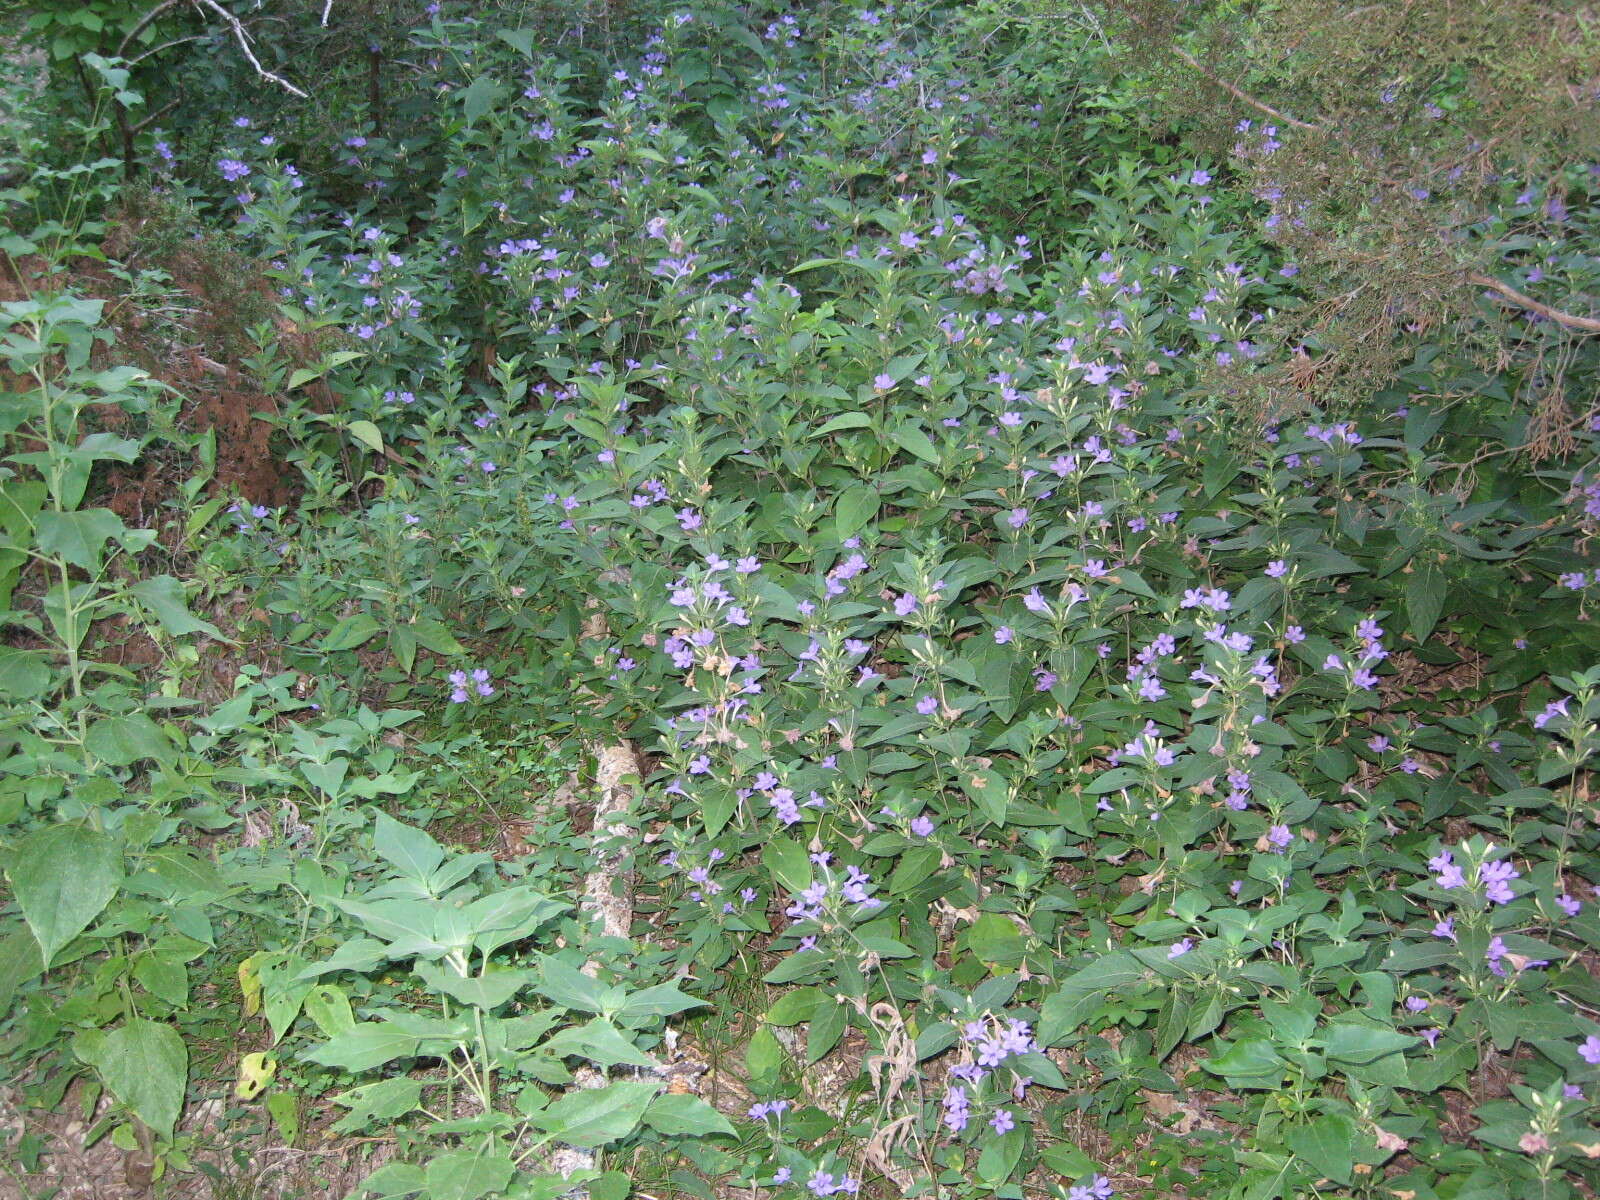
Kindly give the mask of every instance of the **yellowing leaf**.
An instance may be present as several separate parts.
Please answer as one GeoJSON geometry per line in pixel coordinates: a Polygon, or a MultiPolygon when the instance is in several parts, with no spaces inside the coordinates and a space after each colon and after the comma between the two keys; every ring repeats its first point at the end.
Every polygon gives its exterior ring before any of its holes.
{"type": "Polygon", "coordinates": [[[259,1011],[262,988],[261,980],[257,971],[257,965],[255,955],[241,960],[237,969],[238,978],[243,998],[244,1015],[248,1017],[259,1011]]]}
{"type": "Polygon", "coordinates": [[[244,1056],[239,1064],[239,1076],[235,1088],[235,1097],[246,1101],[254,1099],[267,1085],[275,1075],[278,1063],[274,1057],[264,1053],[252,1053],[244,1056]]]}

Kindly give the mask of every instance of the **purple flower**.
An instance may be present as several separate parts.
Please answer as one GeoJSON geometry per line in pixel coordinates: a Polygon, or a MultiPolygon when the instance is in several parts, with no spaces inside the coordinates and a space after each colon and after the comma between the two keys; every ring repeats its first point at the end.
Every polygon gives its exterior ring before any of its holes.
{"type": "Polygon", "coordinates": [[[1587,1062],[1594,1065],[1600,1065],[1600,1037],[1590,1034],[1578,1049],[1579,1055],[1587,1062]]]}
{"type": "Polygon", "coordinates": [[[1286,562],[1280,559],[1269,562],[1264,572],[1267,577],[1274,578],[1281,578],[1286,575],[1288,570],[1286,562]]]}
{"type": "Polygon", "coordinates": [[[925,716],[932,715],[938,709],[938,700],[932,694],[922,696],[916,703],[916,711],[920,714],[925,716]]]}
{"type": "Polygon", "coordinates": [[[1000,1109],[995,1112],[989,1123],[997,1134],[1004,1134],[1015,1128],[1016,1124],[1013,1114],[1009,1110],[1000,1109]]]}
{"type": "Polygon", "coordinates": [[[994,643],[1003,645],[1011,642],[1014,635],[1012,630],[1007,626],[1002,626],[994,631],[994,643]]]}
{"type": "Polygon", "coordinates": [[[1174,960],[1188,953],[1193,949],[1194,943],[1191,938],[1184,938],[1170,947],[1167,956],[1169,960],[1174,960]]]}
{"type": "Polygon", "coordinates": [[[1565,894],[1556,897],[1556,904],[1567,917],[1577,916],[1582,907],[1579,901],[1565,894]]]}
{"type": "Polygon", "coordinates": [[[911,833],[918,837],[926,838],[934,832],[935,824],[927,815],[920,815],[911,821],[909,827],[911,833]]]}
{"type": "Polygon", "coordinates": [[[1268,843],[1280,852],[1289,846],[1293,839],[1292,833],[1286,824],[1273,824],[1266,835],[1268,843]]]}
{"type": "Polygon", "coordinates": [[[874,387],[878,390],[885,391],[892,389],[895,385],[895,381],[893,377],[886,373],[879,373],[873,380],[874,387]]]}
{"type": "Polygon", "coordinates": [[[1013,529],[1019,529],[1028,523],[1030,513],[1028,509],[1019,507],[1012,510],[1007,519],[1008,525],[1013,529]]]}

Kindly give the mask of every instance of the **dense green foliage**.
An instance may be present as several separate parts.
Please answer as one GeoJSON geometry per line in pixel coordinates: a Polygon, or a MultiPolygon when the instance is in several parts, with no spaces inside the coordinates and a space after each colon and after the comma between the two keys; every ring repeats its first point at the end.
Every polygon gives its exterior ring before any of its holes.
{"type": "Polygon", "coordinates": [[[1367,325],[1375,367],[1347,371],[1311,333],[1353,245],[1388,216],[1352,207],[1322,226],[1272,193],[1273,165],[1327,154],[1238,98],[1229,146],[1162,110],[1160,71],[1130,73],[1093,13],[1044,21],[987,5],[769,11],[722,4],[571,11],[370,5],[367,46],[315,4],[270,7],[256,50],[310,101],[257,77],[226,30],[175,6],[170,57],[132,64],[128,48],[43,23],[58,78],[17,102],[5,260],[27,295],[0,303],[1,468],[0,1033],[37,1109],[110,1097],[97,1128],[168,1179],[201,1169],[193,1100],[226,1090],[285,1142],[372,1134],[390,1145],[363,1192],[445,1198],[663,1195],[1228,1196],[1568,1197],[1600,1184],[1597,840],[1588,766],[1600,744],[1600,636],[1588,619],[1600,498],[1595,340],[1581,325],[1600,286],[1600,168],[1561,160],[1531,134],[1492,158],[1447,241],[1472,251],[1439,272],[1484,271],[1555,315],[1472,290],[1450,318],[1367,325]],[[233,357],[217,376],[259,398],[291,499],[230,492],[227,436],[164,374],[204,324],[233,357]],[[647,756],[624,836],[540,799],[588,748],[625,737],[647,756]],[[604,937],[579,901],[590,867],[621,852],[636,875],[632,937],[604,937]],[[140,463],[169,486],[137,513],[117,490],[140,463]],[[465,831],[510,817],[530,830],[513,854],[465,831]],[[196,263],[232,286],[195,301],[196,263]]]}

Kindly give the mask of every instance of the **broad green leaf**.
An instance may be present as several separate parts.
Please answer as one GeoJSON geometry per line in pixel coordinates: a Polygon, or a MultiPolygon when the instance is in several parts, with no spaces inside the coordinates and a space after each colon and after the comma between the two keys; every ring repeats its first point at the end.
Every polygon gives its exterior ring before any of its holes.
{"type": "Polygon", "coordinates": [[[109,766],[127,766],[144,759],[165,763],[172,758],[174,750],[172,741],[165,731],[142,711],[120,715],[110,715],[99,718],[89,726],[84,743],[87,750],[109,766]]]}
{"type": "Polygon", "coordinates": [[[1346,1022],[1338,1022],[1329,1025],[1322,1033],[1321,1040],[1329,1058],[1339,1061],[1359,1064],[1368,1063],[1383,1056],[1404,1051],[1418,1044],[1419,1040],[1416,1036],[1378,1027],[1346,1022]]]}
{"type": "Polygon", "coordinates": [[[390,1122],[414,1110],[421,1101],[422,1081],[408,1077],[398,1077],[359,1087],[332,1097],[334,1102],[352,1110],[333,1125],[333,1131],[339,1133],[357,1133],[373,1124],[390,1122]]]}
{"type": "Polygon", "coordinates": [[[124,531],[123,521],[109,510],[97,508],[70,512],[42,511],[36,518],[36,539],[39,553],[49,556],[57,556],[72,565],[94,574],[98,569],[105,545],[124,531]]]}
{"type": "Polygon", "coordinates": [[[661,1094],[651,1102],[644,1116],[645,1123],[666,1136],[688,1136],[695,1137],[715,1134],[736,1136],[736,1130],[720,1112],[698,1097],[684,1094],[661,1094]]]}
{"type": "Polygon", "coordinates": [[[80,824],[57,824],[34,831],[18,843],[10,872],[15,895],[47,965],[66,944],[83,931],[114,897],[124,878],[122,850],[118,842],[110,836],[80,824]]]}
{"type": "Polygon", "coordinates": [[[1352,1183],[1358,1133],[1354,1120],[1341,1114],[1329,1114],[1318,1117],[1307,1125],[1288,1128],[1283,1135],[1285,1143],[1319,1175],[1345,1185],[1352,1183]]]}
{"type": "Polygon", "coordinates": [[[427,831],[399,822],[380,809],[375,816],[374,837],[374,850],[407,878],[425,882],[444,859],[444,851],[427,831]]]}
{"type": "Polygon", "coordinates": [[[836,504],[836,534],[841,541],[857,534],[877,515],[881,504],[881,498],[876,488],[868,484],[858,484],[846,489],[839,494],[836,504]]]}
{"type": "Polygon", "coordinates": [[[357,1024],[350,1001],[343,989],[333,985],[324,984],[312,987],[305,995],[303,1002],[304,1011],[325,1037],[333,1038],[355,1029],[357,1024]]]}
{"type": "Polygon", "coordinates": [[[402,1057],[415,1056],[421,1038],[400,1030],[390,1021],[363,1022],[306,1053],[308,1060],[327,1066],[339,1068],[354,1074],[374,1069],[402,1057]]]}
{"type": "Polygon", "coordinates": [[[547,1041],[541,1048],[561,1057],[576,1054],[605,1067],[621,1064],[650,1069],[657,1065],[650,1057],[638,1049],[632,1041],[604,1017],[596,1017],[583,1025],[568,1027],[547,1041]]]}
{"type": "Polygon", "coordinates": [[[28,929],[19,927],[0,941],[0,1020],[8,1014],[13,996],[21,985],[42,974],[45,968],[38,941],[28,929]]]}
{"type": "Polygon", "coordinates": [[[383,1200],[411,1195],[423,1190],[428,1184],[422,1167],[411,1164],[390,1161],[367,1175],[353,1192],[352,1196],[371,1195],[383,1200]]]}
{"type": "Polygon", "coordinates": [[[215,625],[194,616],[189,610],[184,587],[181,581],[170,575],[161,575],[140,580],[129,588],[129,593],[154,615],[166,632],[174,636],[182,636],[192,633],[202,633],[219,640],[225,640],[215,625]]]}
{"type": "Polygon", "coordinates": [[[355,440],[376,454],[382,455],[384,451],[384,445],[381,433],[376,425],[368,420],[351,420],[345,428],[355,440]]]}
{"type": "Polygon", "coordinates": [[[369,614],[359,613],[340,620],[323,638],[320,648],[327,653],[346,651],[359,647],[376,635],[381,629],[379,622],[369,614]]]}
{"type": "Polygon", "coordinates": [[[436,992],[442,992],[467,1005],[486,1010],[497,1008],[507,1002],[535,978],[532,971],[496,971],[484,976],[460,976],[448,967],[420,961],[414,968],[428,986],[436,992]]]}
{"type": "Polygon", "coordinates": [[[601,1013],[606,1006],[608,989],[606,985],[554,957],[541,954],[539,958],[542,981],[535,986],[539,992],[554,1003],[570,1009],[594,1013],[601,1013]]]}
{"type": "Polygon", "coordinates": [[[812,433],[812,437],[821,437],[833,433],[852,429],[869,427],[872,423],[870,416],[862,412],[850,412],[832,418],[812,433]]]}
{"type": "Polygon", "coordinates": [[[596,1148],[624,1138],[637,1128],[662,1085],[654,1081],[633,1080],[612,1083],[601,1089],[571,1091],[533,1116],[533,1120],[545,1131],[547,1138],[559,1140],[581,1148],[596,1148]]]}
{"type": "Polygon", "coordinates": [[[912,424],[902,424],[890,430],[890,437],[898,445],[925,462],[936,465],[940,462],[939,451],[924,431],[912,424]]]}
{"type": "Polygon", "coordinates": [[[429,1200],[478,1200],[489,1193],[502,1191],[508,1186],[516,1172],[515,1164],[507,1153],[485,1154],[471,1149],[463,1149],[436,1156],[424,1170],[429,1200]]]}
{"type": "Polygon", "coordinates": [[[690,1008],[706,1006],[708,1002],[688,995],[672,985],[659,984],[629,994],[617,1015],[625,1017],[658,1016],[672,1015],[690,1008]]]}
{"type": "MultiPolygon", "coordinates": [[[[55,676],[45,652],[0,648],[0,696],[12,700],[32,700],[41,698],[50,691],[55,676]]],[[[0,596],[0,606],[5,602],[0,596]]]]}
{"type": "MultiPolygon", "coordinates": [[[[526,937],[550,920],[571,908],[571,904],[553,899],[528,887],[512,887],[498,890],[472,903],[463,911],[465,926],[471,933],[473,946],[486,955],[503,946],[526,937]]],[[[449,872],[449,863],[440,872],[449,872]]]]}
{"type": "Polygon", "coordinates": [[[73,1042],[76,1055],[96,1068],[109,1090],[159,1136],[170,1137],[182,1108],[187,1083],[188,1053],[180,1034],[167,1025],[137,1017],[109,1032],[95,1030],[81,1035],[73,1042]]]}
{"type": "Polygon", "coordinates": [[[811,883],[811,863],[804,847],[792,839],[778,837],[769,841],[762,851],[762,862],[774,880],[791,893],[802,892],[811,883]]]}

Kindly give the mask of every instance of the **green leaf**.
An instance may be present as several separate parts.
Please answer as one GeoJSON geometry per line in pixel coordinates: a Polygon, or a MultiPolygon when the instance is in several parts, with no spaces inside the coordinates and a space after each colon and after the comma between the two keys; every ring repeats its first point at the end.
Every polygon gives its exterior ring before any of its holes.
{"type": "Polygon", "coordinates": [[[566,1028],[543,1044],[542,1049],[561,1057],[577,1054],[605,1067],[621,1064],[651,1069],[656,1066],[655,1062],[637,1048],[631,1040],[604,1017],[595,1017],[584,1025],[566,1028]]]}
{"type": "Polygon", "coordinates": [[[500,94],[500,88],[493,76],[483,72],[476,77],[463,94],[463,112],[469,125],[489,111],[495,104],[500,94]]]}
{"type": "Polygon", "coordinates": [[[168,763],[173,756],[174,746],[167,733],[144,713],[137,712],[125,715],[104,716],[91,724],[85,737],[84,746],[92,754],[110,766],[127,766],[144,759],[152,759],[160,763],[168,763]]]}
{"type": "Polygon", "coordinates": [[[423,1169],[416,1165],[390,1161],[367,1175],[351,1195],[373,1194],[383,1200],[410,1195],[423,1190],[427,1183],[423,1169]]]}
{"type": "Polygon", "coordinates": [[[392,1121],[414,1110],[421,1103],[422,1081],[407,1077],[398,1077],[359,1087],[332,1097],[333,1101],[352,1110],[333,1125],[333,1131],[339,1133],[357,1133],[375,1123],[392,1121]]]}
{"type": "Polygon", "coordinates": [[[497,36],[525,57],[532,57],[535,34],[531,29],[504,29],[496,31],[497,36]]]}
{"type": "Polygon", "coordinates": [[[736,1131],[723,1115],[703,1100],[691,1095],[661,1094],[651,1102],[644,1116],[645,1123],[666,1136],[704,1136],[716,1134],[736,1137],[736,1131]]]}
{"type": "Polygon", "coordinates": [[[805,1062],[808,1066],[819,1061],[838,1043],[848,1024],[848,1014],[844,1004],[831,995],[823,994],[818,1000],[811,1014],[807,1035],[805,1062]]]}
{"type": "Polygon", "coordinates": [[[792,894],[803,891],[811,883],[811,864],[805,848],[791,838],[774,838],[762,850],[762,861],[772,878],[792,894]]]}
{"type": "Polygon", "coordinates": [[[0,941],[0,1020],[8,1014],[13,997],[20,986],[43,973],[45,966],[37,940],[29,930],[19,927],[0,941]]]}
{"type": "Polygon", "coordinates": [[[1378,1027],[1346,1022],[1332,1023],[1322,1032],[1321,1039],[1325,1050],[1330,1059],[1343,1062],[1362,1064],[1390,1054],[1401,1052],[1418,1044],[1419,1040],[1416,1036],[1378,1027]]]}
{"type": "Polygon", "coordinates": [[[652,1100],[662,1088],[658,1082],[637,1080],[614,1082],[603,1088],[570,1092],[534,1115],[533,1119],[545,1130],[548,1138],[557,1139],[581,1148],[596,1148],[624,1138],[639,1126],[652,1100]]]}
{"type": "Polygon", "coordinates": [[[860,532],[878,513],[881,502],[877,489],[870,484],[857,484],[840,493],[836,502],[836,535],[842,541],[860,532]]]}
{"type": "Polygon", "coordinates": [[[378,855],[395,867],[403,877],[425,883],[444,858],[444,851],[426,831],[400,822],[379,809],[375,817],[374,836],[374,848],[378,855]]]}
{"type": "Polygon", "coordinates": [[[1444,607],[1448,591],[1448,581],[1442,569],[1435,562],[1423,561],[1418,564],[1410,575],[1406,577],[1404,596],[1409,629],[1412,637],[1419,643],[1426,641],[1436,625],[1444,607]]]}
{"type": "Polygon", "coordinates": [[[15,895],[39,945],[44,962],[48,964],[63,947],[86,928],[116,894],[124,878],[122,851],[116,839],[82,824],[57,824],[34,831],[18,843],[10,871],[15,895]]]}
{"type": "Polygon", "coordinates": [[[329,653],[351,650],[363,645],[380,631],[381,627],[378,621],[368,614],[360,613],[340,620],[324,637],[321,644],[322,651],[329,653]]]}
{"type": "Polygon", "coordinates": [[[872,423],[870,416],[862,412],[850,412],[834,417],[812,433],[812,438],[821,437],[833,433],[851,429],[870,427],[872,423]]]}
{"type": "Polygon", "coordinates": [[[425,1170],[425,1179],[430,1200],[478,1200],[489,1193],[504,1191],[515,1175],[516,1167],[512,1159],[505,1153],[486,1155],[474,1150],[462,1149],[434,1157],[425,1170]]]}
{"type": "Polygon", "coordinates": [[[188,1053],[180,1035],[167,1025],[137,1017],[109,1033],[96,1030],[81,1035],[73,1042],[76,1055],[96,1068],[109,1090],[159,1136],[170,1137],[183,1105],[188,1073],[188,1053]]]}
{"type": "Polygon", "coordinates": [[[822,994],[819,988],[812,987],[801,987],[785,993],[772,1005],[765,1018],[768,1023],[781,1027],[790,1027],[808,1020],[822,994]]]}
{"type": "Polygon", "coordinates": [[[985,1139],[983,1150],[979,1156],[976,1171],[978,1178],[991,1188],[997,1187],[1010,1177],[1020,1158],[1029,1132],[1026,1127],[1018,1127],[997,1138],[992,1136],[985,1139]]]}
{"type": "Polygon", "coordinates": [[[120,535],[126,529],[120,518],[108,509],[97,508],[73,512],[42,511],[36,518],[36,545],[41,554],[60,557],[69,564],[93,573],[97,572],[106,543],[120,535]]]}
{"type": "Polygon", "coordinates": [[[218,640],[226,640],[215,625],[192,615],[187,606],[184,585],[174,576],[162,575],[141,580],[130,587],[129,592],[154,615],[166,632],[174,636],[184,636],[191,633],[203,633],[218,640]]]}
{"type": "Polygon", "coordinates": [[[306,994],[303,1001],[303,1009],[325,1037],[333,1038],[355,1029],[357,1024],[349,999],[345,992],[337,986],[324,984],[313,987],[306,994]]]}
{"type": "Polygon", "coordinates": [[[494,1009],[506,1003],[519,991],[530,983],[534,976],[530,971],[509,970],[493,972],[483,976],[462,976],[447,967],[425,962],[418,962],[413,969],[433,991],[446,994],[467,1005],[484,1010],[494,1009]]]}
{"type": "Polygon", "coordinates": [[[1008,811],[1010,796],[1010,785],[1003,774],[991,768],[963,768],[960,772],[959,781],[961,786],[987,820],[996,825],[1003,825],[1008,811]]]}
{"type": "Polygon", "coordinates": [[[384,445],[382,435],[377,426],[371,420],[351,420],[345,428],[355,440],[375,453],[381,455],[384,451],[384,445]]]}
{"type": "Polygon", "coordinates": [[[389,1022],[377,1021],[363,1023],[306,1053],[305,1057],[313,1062],[355,1073],[368,1071],[402,1057],[415,1056],[421,1038],[404,1032],[389,1022]]]}
{"type": "Polygon", "coordinates": [[[1285,1066],[1284,1061],[1270,1041],[1262,1038],[1247,1038],[1234,1043],[1222,1053],[1200,1063],[1207,1070],[1231,1081],[1239,1080],[1259,1086],[1264,1081],[1281,1079],[1285,1066]]]}
{"type": "Polygon", "coordinates": [[[284,1145],[292,1146],[299,1136],[300,1128],[299,1098],[294,1092],[282,1091],[274,1091],[266,1097],[265,1106],[284,1145]]]}
{"type": "Polygon", "coordinates": [[[1284,1141],[1293,1152],[1310,1166],[1317,1175],[1331,1179],[1340,1184],[1349,1185],[1353,1181],[1354,1149],[1357,1144],[1358,1133],[1354,1121],[1341,1114],[1329,1114],[1317,1118],[1307,1125],[1288,1129],[1284,1135],[1284,1141]]]}
{"type": "MultiPolygon", "coordinates": [[[[462,914],[465,925],[471,932],[473,946],[485,955],[503,946],[526,937],[546,923],[571,907],[568,903],[552,899],[526,886],[501,889],[479,899],[467,907],[462,914]]],[[[451,872],[451,864],[446,863],[439,874],[446,875],[451,872]]]]}
{"type": "Polygon", "coordinates": [[[893,428],[890,432],[891,439],[902,448],[908,451],[925,462],[936,465],[941,462],[938,450],[926,433],[914,425],[904,424],[893,428]]]}
{"type": "Polygon", "coordinates": [[[962,936],[961,941],[979,961],[991,966],[1015,967],[1024,954],[1023,934],[1016,924],[1005,915],[998,913],[980,913],[962,936]]]}
{"type": "MultiPolygon", "coordinates": [[[[784,1059],[782,1047],[769,1026],[764,1023],[756,1030],[746,1048],[745,1057],[746,1070],[752,1081],[777,1081],[784,1059]]],[[[4,1005],[0,1003],[0,1012],[4,1012],[4,1005]]]]}
{"type": "Polygon", "coordinates": [[[540,955],[541,982],[536,985],[538,991],[552,1002],[566,1008],[599,1014],[605,1009],[607,987],[584,973],[554,957],[540,955]]]}
{"type": "Polygon", "coordinates": [[[693,1007],[705,1006],[707,1002],[688,995],[672,985],[660,984],[628,994],[618,1014],[625,1017],[656,1016],[672,1015],[693,1007]]]}
{"type": "MultiPolygon", "coordinates": [[[[28,700],[41,698],[50,691],[54,675],[45,652],[0,648],[0,696],[12,700],[28,700]]],[[[0,606],[5,600],[0,596],[0,606]]]]}

